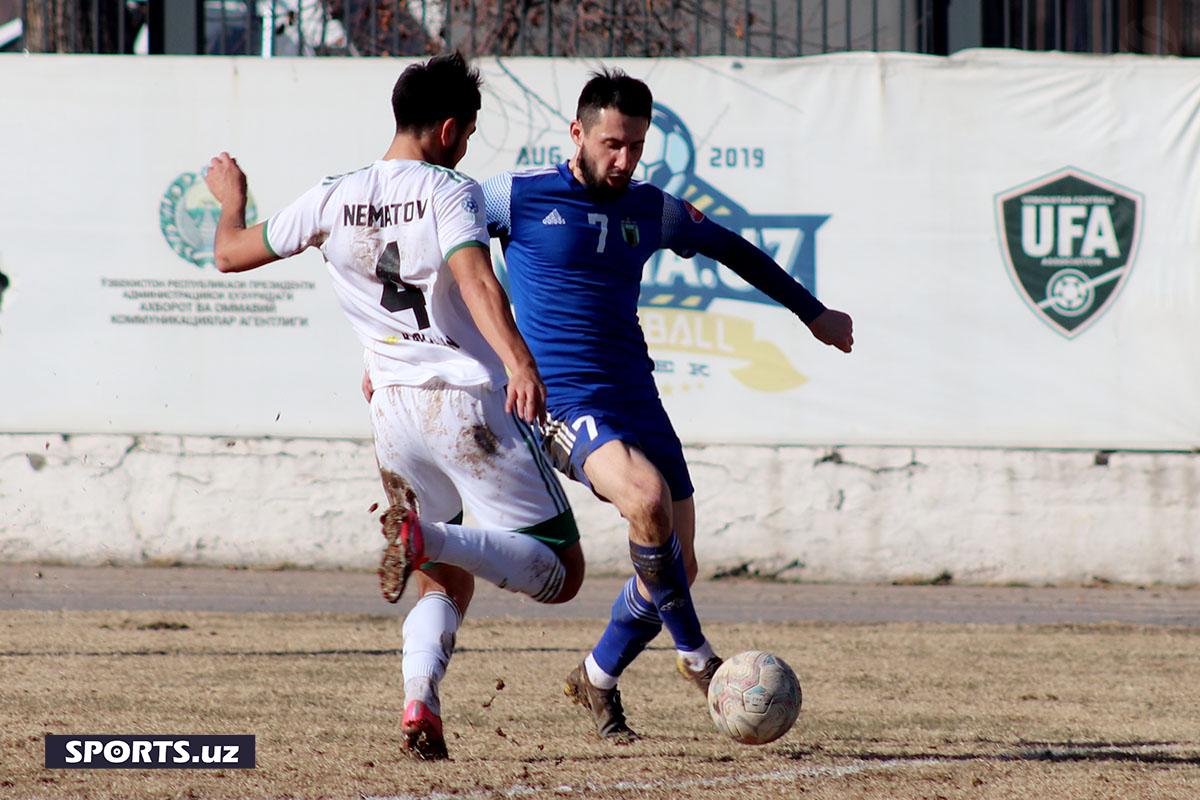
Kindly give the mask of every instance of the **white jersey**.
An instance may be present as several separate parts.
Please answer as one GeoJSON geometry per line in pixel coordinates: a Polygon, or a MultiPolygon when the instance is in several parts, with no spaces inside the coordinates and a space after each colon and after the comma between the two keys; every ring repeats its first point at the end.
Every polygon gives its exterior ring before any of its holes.
{"type": "Polygon", "coordinates": [[[419,161],[379,161],[355,172],[328,178],[269,219],[264,229],[264,242],[274,254],[286,258],[310,246],[319,246],[327,263],[337,297],[365,349],[366,368],[375,387],[394,385],[420,386],[436,379],[453,386],[504,385],[505,372],[501,361],[482,336],[465,305],[446,261],[455,250],[468,246],[488,247],[483,195],[477,182],[458,172],[419,161]]]}

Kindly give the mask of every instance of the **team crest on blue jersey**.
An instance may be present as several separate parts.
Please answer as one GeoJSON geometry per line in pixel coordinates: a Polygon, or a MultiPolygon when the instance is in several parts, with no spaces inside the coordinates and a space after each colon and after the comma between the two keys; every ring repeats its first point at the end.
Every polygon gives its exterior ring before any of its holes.
{"type": "MultiPolygon", "coordinates": [[[[214,264],[214,245],[217,222],[220,216],[220,205],[209,191],[200,174],[193,172],[184,172],[177,176],[168,187],[160,201],[160,228],[167,243],[178,256],[200,268],[214,264]]],[[[255,223],[257,211],[252,195],[247,190],[246,225],[255,223]]]]}
{"type": "Polygon", "coordinates": [[[621,223],[621,229],[624,240],[629,247],[634,248],[638,247],[640,240],[639,231],[637,223],[631,219],[624,219],[621,223]]]}

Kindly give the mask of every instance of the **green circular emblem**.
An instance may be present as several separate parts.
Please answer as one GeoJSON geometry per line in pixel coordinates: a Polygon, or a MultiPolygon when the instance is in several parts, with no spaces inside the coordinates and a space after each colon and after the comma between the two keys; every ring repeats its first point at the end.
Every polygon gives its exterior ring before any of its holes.
{"type": "MultiPolygon", "coordinates": [[[[220,213],[220,206],[210,192],[200,175],[194,172],[183,172],[169,185],[160,202],[160,228],[167,243],[178,256],[201,268],[212,265],[215,232],[220,213]]],[[[247,191],[246,221],[247,225],[253,224],[257,215],[256,208],[252,195],[247,191]]]]}

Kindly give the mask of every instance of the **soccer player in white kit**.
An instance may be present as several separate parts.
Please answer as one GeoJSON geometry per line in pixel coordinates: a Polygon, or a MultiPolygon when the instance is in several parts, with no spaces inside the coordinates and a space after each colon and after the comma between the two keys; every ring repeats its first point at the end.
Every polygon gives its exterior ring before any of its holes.
{"type": "Polygon", "coordinates": [[[317,246],[325,258],[337,297],[363,345],[377,458],[391,507],[383,518],[385,536],[390,536],[380,575],[386,598],[394,603],[414,569],[420,596],[404,623],[405,710],[401,726],[406,750],[423,759],[447,758],[438,691],[477,575],[542,602],[564,602],[575,596],[584,575],[575,519],[561,487],[536,443],[529,425],[544,414],[545,388],[491,266],[482,191],[476,182],[453,169],[465,154],[480,105],[480,76],[456,53],[406,68],[391,96],[397,131],[383,158],[356,171],[327,178],[264,223],[245,228],[246,177],[227,152],[213,158],[205,178],[221,209],[215,244],[216,264],[222,272],[242,272],[317,246]],[[480,525],[469,529],[460,524],[464,505],[480,525]]]}

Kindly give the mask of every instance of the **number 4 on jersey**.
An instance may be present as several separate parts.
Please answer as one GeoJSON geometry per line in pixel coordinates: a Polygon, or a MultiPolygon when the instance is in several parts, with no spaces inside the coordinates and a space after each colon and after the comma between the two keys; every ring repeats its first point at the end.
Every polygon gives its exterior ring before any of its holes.
{"type": "Polygon", "coordinates": [[[417,323],[417,328],[422,330],[431,327],[426,307],[426,301],[420,288],[404,282],[401,277],[400,257],[397,243],[393,241],[387,244],[380,256],[376,266],[376,275],[384,285],[380,302],[381,306],[392,313],[406,309],[412,309],[417,323]]]}

